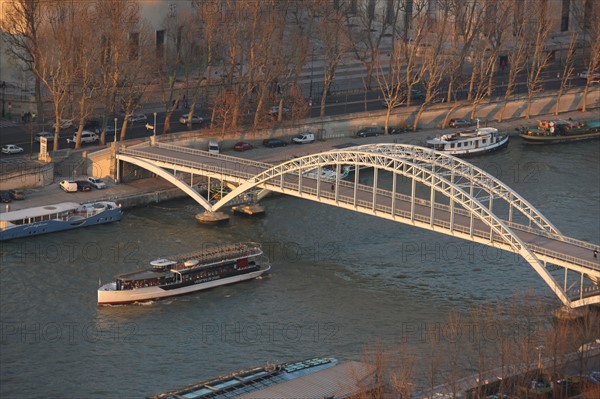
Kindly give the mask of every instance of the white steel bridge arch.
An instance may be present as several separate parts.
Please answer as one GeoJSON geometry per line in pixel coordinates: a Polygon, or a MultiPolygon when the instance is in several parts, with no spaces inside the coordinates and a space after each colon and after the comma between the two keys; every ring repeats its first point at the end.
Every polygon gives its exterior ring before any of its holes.
{"type": "MultiPolygon", "coordinates": [[[[156,173],[180,187],[185,186],[196,194],[193,198],[209,211],[216,211],[240,194],[257,187],[332,205],[440,232],[520,254],[536,271],[565,306],[578,306],[600,302],[598,297],[570,301],[566,294],[566,266],[564,290],[547,269],[544,263],[511,228],[512,212],[516,210],[534,224],[536,229],[557,237],[562,235],[539,211],[506,185],[487,173],[459,159],[416,146],[396,144],[362,146],[310,155],[294,159],[275,166],[254,162],[254,166],[264,168],[261,173],[250,173],[238,167],[227,169],[214,162],[203,173],[201,164],[154,158],[152,154],[142,155],[147,160],[140,160],[138,156],[128,156],[126,151],[118,155],[119,159],[139,165],[156,173]],[[237,185],[230,193],[215,204],[210,204],[190,187],[162,168],[185,171],[221,178],[237,185]],[[353,184],[336,178],[334,193],[325,188],[332,183],[321,180],[321,168],[334,165],[339,173],[341,165],[353,165],[358,171],[360,167],[372,167],[376,169],[373,187],[363,185],[363,190],[372,190],[372,202],[366,205],[357,198],[358,173],[353,184]],[[395,209],[396,199],[403,195],[396,192],[397,176],[407,177],[412,185],[412,200],[410,214],[403,214],[395,209]],[[440,205],[435,203],[435,196],[438,192],[450,201],[449,205],[442,205],[450,213],[450,222],[445,225],[436,222],[435,215],[440,205]],[[500,198],[510,203],[510,221],[504,221],[490,210],[494,198],[500,198]],[[393,173],[392,191],[377,189],[377,178],[379,169],[393,173]],[[430,214],[428,220],[415,217],[416,202],[430,204],[430,214]],[[430,200],[416,199],[415,190],[416,182],[430,189],[430,200]],[[453,218],[461,213],[470,217],[470,226],[466,229],[453,223],[453,218]],[[377,203],[378,196],[386,194],[391,197],[391,207],[383,212],[377,203]],[[482,223],[490,229],[484,234],[474,228],[475,220],[482,223]],[[481,193],[490,201],[489,208],[482,204],[481,193]],[[316,179],[307,177],[305,173],[317,170],[316,179]],[[344,195],[353,190],[353,196],[344,195]]],[[[592,269],[593,276],[585,269],[589,276],[600,278],[599,269],[592,269]]]]}

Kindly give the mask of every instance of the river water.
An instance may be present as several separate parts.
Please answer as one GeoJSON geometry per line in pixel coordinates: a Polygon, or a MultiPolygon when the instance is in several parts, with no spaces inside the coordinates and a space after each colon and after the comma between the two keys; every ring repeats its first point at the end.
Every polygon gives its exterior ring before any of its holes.
{"type": "MultiPolygon", "coordinates": [[[[201,226],[193,218],[200,209],[192,200],[178,200],[126,211],[120,223],[3,243],[0,276],[1,326],[0,361],[0,397],[9,398],[66,397],[70,398],[141,397],[245,367],[329,354],[342,359],[359,359],[368,344],[382,343],[390,348],[404,340],[418,350],[424,329],[443,322],[450,310],[463,312],[473,305],[503,304],[526,290],[545,303],[559,304],[544,282],[528,264],[514,255],[409,226],[295,198],[279,196],[262,201],[268,216],[258,219],[235,217],[225,226],[201,226]],[[233,243],[240,241],[260,242],[272,261],[272,272],[264,278],[143,306],[96,307],[96,290],[100,281],[106,282],[119,273],[144,268],[152,259],[193,251],[204,245],[233,243]]],[[[470,160],[511,186],[550,219],[565,235],[600,244],[600,142],[592,142],[542,147],[524,146],[515,138],[506,151],[470,160]]]]}

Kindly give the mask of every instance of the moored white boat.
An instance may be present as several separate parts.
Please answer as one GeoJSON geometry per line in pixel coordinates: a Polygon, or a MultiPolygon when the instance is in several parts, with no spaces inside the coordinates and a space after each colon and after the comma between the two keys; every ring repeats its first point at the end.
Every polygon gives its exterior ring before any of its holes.
{"type": "Polygon", "coordinates": [[[120,220],[122,215],[121,206],[109,201],[98,201],[82,204],[71,202],[67,202],[0,213],[0,241],[55,232],[116,221],[120,220]]]}
{"type": "Polygon", "coordinates": [[[507,134],[500,134],[496,128],[488,127],[484,127],[471,131],[467,131],[445,134],[433,139],[427,140],[427,147],[455,156],[472,156],[499,150],[504,148],[508,145],[509,137],[507,134]]]}
{"type": "Polygon", "coordinates": [[[234,283],[255,278],[270,270],[270,266],[259,245],[254,243],[245,244],[241,243],[179,256],[169,259],[159,259],[151,262],[152,268],[119,275],[114,282],[102,285],[98,290],[98,305],[114,305],[148,301],[182,295],[197,291],[234,283]]]}

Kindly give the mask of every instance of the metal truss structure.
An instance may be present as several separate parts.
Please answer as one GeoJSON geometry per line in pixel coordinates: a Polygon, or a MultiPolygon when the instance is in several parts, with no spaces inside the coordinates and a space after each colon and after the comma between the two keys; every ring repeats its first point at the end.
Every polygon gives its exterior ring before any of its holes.
{"type": "Polygon", "coordinates": [[[191,196],[208,211],[216,211],[238,196],[257,188],[281,193],[340,207],[426,229],[516,253],[523,257],[541,277],[565,306],[578,307],[600,302],[600,267],[597,261],[585,259],[597,246],[565,236],[532,205],[512,189],[490,174],[461,159],[418,146],[399,144],[378,144],[359,146],[304,156],[274,165],[165,144],[120,150],[117,156],[119,160],[132,163],[151,171],[173,183],[191,196]],[[178,171],[220,179],[234,187],[232,191],[215,203],[211,203],[168,170],[178,171]],[[353,181],[341,180],[343,170],[354,170],[353,181]],[[361,174],[372,176],[372,185],[361,184],[361,174]],[[564,269],[564,278],[561,283],[553,272],[560,268],[564,269]]]}

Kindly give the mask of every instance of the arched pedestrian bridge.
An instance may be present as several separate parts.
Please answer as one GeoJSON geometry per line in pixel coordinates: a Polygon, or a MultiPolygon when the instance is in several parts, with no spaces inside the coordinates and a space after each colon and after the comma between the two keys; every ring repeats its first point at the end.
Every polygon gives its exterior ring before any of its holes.
{"type": "Polygon", "coordinates": [[[598,246],[566,236],[524,198],[493,176],[461,159],[418,146],[399,144],[376,144],[359,146],[304,156],[276,165],[162,143],[146,144],[118,149],[117,162],[127,162],[146,169],[164,178],[186,192],[208,211],[216,211],[238,196],[250,190],[262,189],[259,198],[272,191],[344,208],[457,237],[519,254],[531,265],[564,305],[572,308],[600,303],[600,262],[591,255],[598,246]],[[215,203],[211,203],[178,176],[180,172],[215,178],[230,184],[232,191],[215,203]],[[341,171],[349,166],[354,172],[348,180],[340,180],[341,171]],[[361,174],[372,176],[372,185],[361,184],[361,174]],[[335,170],[336,174],[325,175],[324,169],[335,170]]]}

